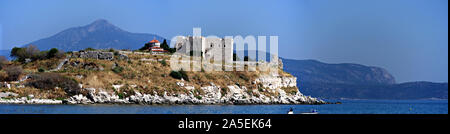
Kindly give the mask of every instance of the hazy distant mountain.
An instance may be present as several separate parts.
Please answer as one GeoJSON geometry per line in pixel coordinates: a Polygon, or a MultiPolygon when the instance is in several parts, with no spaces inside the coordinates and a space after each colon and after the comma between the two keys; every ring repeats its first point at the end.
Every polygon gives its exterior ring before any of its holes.
{"type": "Polygon", "coordinates": [[[299,81],[299,90],[304,94],[318,97],[322,98],[333,99],[340,99],[344,98],[351,99],[408,99],[448,99],[448,83],[417,82],[413,82],[397,84],[385,85],[377,85],[355,84],[347,84],[325,83],[319,83],[303,82],[299,81]]]}
{"type": "Polygon", "coordinates": [[[324,63],[314,60],[297,60],[283,59],[284,66],[284,70],[297,77],[299,89],[303,94],[321,98],[334,99],[346,98],[353,99],[430,99],[434,98],[443,99],[448,99],[448,83],[417,82],[413,82],[396,84],[393,76],[383,68],[366,66],[357,64],[330,64],[324,63]]]}
{"type": "Polygon", "coordinates": [[[156,39],[161,41],[165,39],[164,38],[154,34],[135,33],[131,33],[121,29],[109,23],[108,21],[100,19],[101,20],[97,20],[90,24],[85,26],[70,28],[62,31],[53,36],[32,42],[26,45],[32,44],[37,46],[40,50],[46,50],[51,48],[55,48],[62,49],[66,51],[81,50],[89,47],[99,49],[113,48],[118,49],[138,49],[142,47],[147,42],[151,40],[156,39]]]}
{"type": "Polygon", "coordinates": [[[343,63],[341,64],[329,64],[321,62],[314,60],[297,60],[283,59],[283,63],[287,66],[284,67],[286,71],[290,72],[298,77],[301,82],[327,83],[348,84],[395,84],[395,79],[389,72],[382,68],[376,67],[371,67],[358,64],[343,63]]]}

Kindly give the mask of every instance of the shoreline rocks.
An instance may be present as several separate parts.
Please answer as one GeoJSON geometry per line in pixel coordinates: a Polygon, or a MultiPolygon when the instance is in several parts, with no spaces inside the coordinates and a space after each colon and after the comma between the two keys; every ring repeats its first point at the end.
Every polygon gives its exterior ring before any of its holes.
{"type": "MultiPolygon", "coordinates": [[[[273,96],[267,96],[259,91],[258,89],[249,89],[244,86],[234,85],[230,85],[226,87],[220,87],[211,82],[209,86],[199,87],[205,93],[201,95],[194,95],[193,92],[195,88],[184,81],[180,81],[175,84],[189,91],[189,93],[177,94],[169,94],[165,91],[162,95],[155,92],[152,94],[143,94],[135,90],[133,95],[124,96],[124,95],[119,96],[114,92],[107,92],[102,89],[88,88],[83,89],[88,92],[86,95],[78,94],[63,100],[39,99],[29,99],[35,97],[23,97],[16,99],[0,99],[0,103],[15,104],[132,104],[155,105],[191,105],[259,105],[282,104],[308,104],[312,105],[321,104],[332,104],[310,96],[306,96],[299,92],[293,93],[287,93],[281,88],[296,88],[296,77],[265,76],[263,76],[253,81],[262,86],[264,91],[275,95],[273,96]]],[[[115,85],[114,88],[120,88],[122,85],[115,85]]]]}
{"type": "Polygon", "coordinates": [[[26,97],[20,97],[22,98],[5,99],[0,99],[0,104],[63,104],[63,102],[62,100],[46,99],[30,99],[26,97]]]}
{"type": "MultiPolygon", "coordinates": [[[[295,94],[289,94],[280,88],[289,87],[296,87],[296,77],[276,77],[264,76],[254,81],[257,83],[261,83],[262,86],[271,92],[278,94],[278,96],[266,96],[262,94],[256,89],[249,89],[244,86],[240,87],[237,85],[231,85],[226,87],[230,91],[223,93],[222,88],[212,83],[208,86],[201,87],[200,90],[203,90],[204,94],[195,96],[192,92],[185,94],[169,95],[165,91],[162,96],[156,93],[150,94],[145,94],[135,91],[135,94],[127,97],[121,98],[113,92],[109,93],[100,89],[97,93],[95,88],[86,88],[85,90],[89,92],[88,95],[84,96],[80,94],[69,98],[64,101],[65,104],[142,104],[146,105],[163,104],[178,104],[182,105],[185,104],[204,105],[202,104],[211,105],[219,105],[223,104],[230,105],[275,104],[331,104],[324,101],[310,96],[306,96],[297,91],[295,94]]],[[[194,91],[194,87],[187,84],[181,81],[178,81],[177,85],[189,91],[194,91]]]]}
{"type": "Polygon", "coordinates": [[[88,96],[78,95],[73,96],[67,99],[62,102],[64,104],[132,104],[155,105],[165,104],[174,105],[236,105],[258,105],[265,104],[263,105],[280,104],[307,104],[311,105],[322,104],[332,104],[327,102],[313,98],[309,96],[299,96],[283,98],[284,97],[267,97],[264,99],[258,98],[254,96],[246,99],[238,98],[240,97],[226,98],[214,99],[208,98],[204,98],[200,99],[190,95],[181,94],[177,96],[169,96],[165,95],[163,96],[147,94],[140,94],[138,93],[129,97],[121,99],[117,95],[113,94],[108,94],[104,92],[94,96],[95,99],[91,100],[88,96]]]}

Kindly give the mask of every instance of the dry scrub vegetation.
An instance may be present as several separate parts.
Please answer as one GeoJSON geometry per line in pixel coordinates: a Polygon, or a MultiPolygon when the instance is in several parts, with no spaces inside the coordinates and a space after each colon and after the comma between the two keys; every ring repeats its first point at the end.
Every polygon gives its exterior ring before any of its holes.
{"type": "MultiPolygon", "coordinates": [[[[174,95],[181,93],[190,93],[186,89],[182,88],[176,84],[179,80],[170,76],[171,71],[169,59],[171,55],[155,55],[127,54],[130,60],[118,60],[117,56],[112,60],[102,60],[78,58],[72,58],[58,71],[53,74],[41,73],[46,77],[51,77],[47,79],[36,79],[28,80],[27,87],[18,89],[18,88],[9,89],[1,88],[1,91],[9,91],[17,93],[22,96],[30,94],[43,98],[64,98],[75,93],[81,92],[67,92],[64,86],[68,86],[72,88],[75,85],[82,84],[84,89],[89,87],[119,93],[127,92],[127,95],[133,94],[134,89],[142,93],[151,94],[156,93],[161,95],[165,92],[174,95]],[[47,80],[55,80],[66,85],[52,84],[41,84],[47,80]],[[124,85],[121,89],[115,90],[112,85],[124,85]]],[[[204,94],[199,88],[205,86],[209,86],[213,83],[218,86],[220,86],[222,91],[228,91],[227,86],[232,85],[244,86],[250,89],[258,89],[262,94],[269,95],[275,94],[265,91],[261,85],[251,83],[258,77],[267,72],[251,71],[233,71],[229,72],[223,71],[216,71],[206,72],[204,70],[196,72],[186,71],[188,79],[183,83],[195,87],[194,94],[204,94]]],[[[47,59],[30,62],[23,65],[24,70],[29,73],[39,74],[39,69],[50,70],[56,67],[63,59],[47,59]]],[[[280,76],[291,76],[291,75],[279,69],[280,76]]],[[[293,89],[285,89],[287,93],[291,93],[293,89]]],[[[5,73],[0,72],[0,77],[5,73]]],[[[16,62],[12,64],[20,64],[22,63],[16,62]]]]}

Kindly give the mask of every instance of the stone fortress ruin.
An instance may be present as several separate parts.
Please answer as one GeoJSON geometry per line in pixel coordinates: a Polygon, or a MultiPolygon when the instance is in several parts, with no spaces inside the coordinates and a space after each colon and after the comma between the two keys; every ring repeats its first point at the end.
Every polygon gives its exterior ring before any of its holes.
{"type": "Polygon", "coordinates": [[[241,36],[226,36],[222,38],[215,36],[209,36],[205,37],[201,35],[201,28],[193,28],[193,36],[177,36],[171,39],[174,44],[170,44],[175,47],[176,51],[171,57],[170,64],[172,70],[197,71],[234,71],[232,70],[241,71],[247,70],[250,71],[254,71],[258,70],[263,72],[270,71],[275,77],[277,74],[277,70],[282,67],[282,61],[278,57],[278,36],[270,36],[270,42],[269,47],[270,53],[267,53],[266,36],[258,36],[257,41],[254,36],[247,36],[244,38],[241,36]],[[266,60],[270,59],[270,61],[266,60]]]}
{"type": "Polygon", "coordinates": [[[180,53],[188,55],[196,56],[200,56],[204,59],[212,59],[221,61],[225,61],[225,63],[232,63],[233,61],[233,39],[229,38],[208,37],[206,38],[202,36],[177,36],[177,40],[175,46],[177,52],[180,53]]]}

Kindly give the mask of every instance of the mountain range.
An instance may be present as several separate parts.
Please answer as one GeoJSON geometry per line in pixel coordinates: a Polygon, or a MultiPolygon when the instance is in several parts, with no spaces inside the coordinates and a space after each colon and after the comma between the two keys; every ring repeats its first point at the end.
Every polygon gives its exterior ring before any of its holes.
{"type": "Polygon", "coordinates": [[[297,81],[299,89],[304,94],[327,99],[448,99],[448,83],[437,83],[421,81],[417,82],[396,83],[394,77],[389,72],[382,68],[376,67],[371,67],[358,64],[345,63],[337,64],[329,64],[314,60],[299,60],[283,59],[284,66],[284,70],[297,77],[297,81]]]}
{"type": "MultiPolygon", "coordinates": [[[[337,64],[329,64],[314,60],[299,60],[283,59],[284,66],[284,70],[297,77],[297,81],[299,89],[303,94],[328,99],[340,99],[344,98],[355,99],[429,99],[433,98],[444,99],[448,99],[448,83],[418,82],[396,83],[395,78],[385,69],[378,67],[371,67],[358,64],[347,63],[337,64]]],[[[47,50],[51,48],[56,48],[67,51],[75,51],[87,48],[104,49],[112,48],[119,49],[129,49],[133,50],[138,49],[147,42],[154,39],[160,40],[164,40],[164,38],[155,34],[135,33],[128,32],[117,27],[105,20],[98,20],[85,26],[70,28],[56,34],[50,37],[38,40],[25,45],[33,44],[42,50],[47,50]]],[[[9,57],[9,50],[1,50],[0,54],[9,57]]]]}
{"type": "MultiPolygon", "coordinates": [[[[33,44],[42,50],[47,50],[52,48],[56,48],[67,51],[75,51],[80,50],[85,48],[106,49],[110,48],[121,49],[128,49],[132,50],[141,48],[147,42],[151,40],[156,39],[161,41],[166,39],[162,37],[154,34],[138,33],[132,33],[121,29],[103,19],[99,19],[90,24],[83,26],[70,28],[62,31],[50,37],[42,39],[26,44],[25,45],[33,44]]],[[[168,39],[168,43],[170,43],[168,39]]]]}
{"type": "Polygon", "coordinates": [[[299,80],[302,82],[325,83],[348,84],[365,84],[369,85],[386,84],[395,84],[396,82],[394,77],[386,70],[382,68],[378,67],[370,67],[358,64],[347,63],[333,64],[329,64],[317,61],[318,60],[296,60],[284,59],[283,62],[286,65],[284,69],[294,75],[299,76],[299,80]]]}

